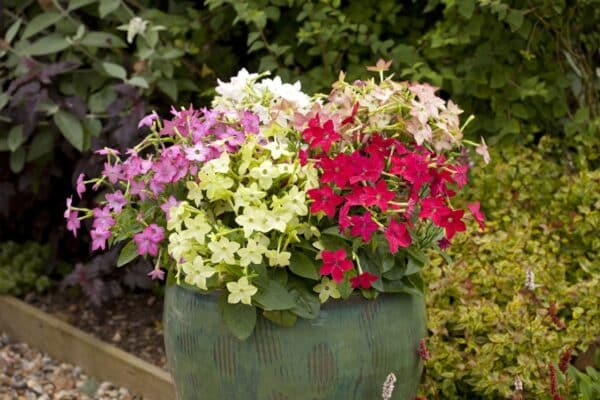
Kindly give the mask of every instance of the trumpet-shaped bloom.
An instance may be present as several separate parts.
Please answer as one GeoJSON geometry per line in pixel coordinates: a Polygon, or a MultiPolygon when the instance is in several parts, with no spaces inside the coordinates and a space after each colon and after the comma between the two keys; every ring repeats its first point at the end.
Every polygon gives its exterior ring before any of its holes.
{"type": "Polygon", "coordinates": [[[339,249],[334,251],[323,250],[321,254],[323,261],[323,265],[321,266],[320,273],[322,275],[331,275],[334,281],[340,283],[343,279],[344,272],[352,269],[353,265],[351,261],[347,259],[347,255],[345,249],[339,249]]]}
{"type": "Polygon", "coordinates": [[[323,277],[320,283],[314,286],[313,290],[318,293],[321,303],[325,303],[329,298],[337,299],[341,297],[341,293],[340,293],[336,283],[327,277],[323,277]]]}
{"type": "Polygon", "coordinates": [[[248,277],[243,276],[236,282],[230,282],[226,284],[227,290],[230,292],[227,299],[228,303],[232,304],[236,304],[240,302],[247,305],[251,305],[251,297],[257,293],[258,289],[250,283],[249,284],[248,277]]]}
{"type": "Polygon", "coordinates": [[[211,258],[211,262],[215,264],[224,263],[230,265],[236,264],[234,255],[240,249],[240,244],[225,237],[221,237],[219,240],[208,243],[208,247],[212,254],[211,258]]]}
{"type": "Polygon", "coordinates": [[[185,274],[184,281],[189,284],[196,286],[201,289],[207,290],[207,279],[213,276],[217,272],[216,269],[206,264],[201,256],[197,255],[190,262],[186,262],[181,265],[182,269],[185,274]]]}
{"type": "Polygon", "coordinates": [[[134,235],[133,239],[136,244],[138,253],[139,255],[143,255],[148,254],[152,256],[158,256],[159,243],[164,239],[164,229],[156,224],[151,224],[145,228],[142,232],[134,235]]]}

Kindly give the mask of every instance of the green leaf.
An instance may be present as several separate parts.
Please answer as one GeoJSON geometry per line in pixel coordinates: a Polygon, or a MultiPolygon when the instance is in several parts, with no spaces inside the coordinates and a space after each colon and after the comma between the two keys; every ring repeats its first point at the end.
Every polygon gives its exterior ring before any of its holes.
{"type": "MultiPolygon", "coordinates": [[[[358,254],[359,259],[361,267],[364,272],[368,272],[381,278],[381,272],[380,267],[376,263],[376,258],[369,252],[365,250],[360,250],[358,254]]],[[[383,289],[382,281],[383,280],[379,279],[373,283],[372,287],[380,291],[384,290],[383,289]]]]}
{"type": "Polygon", "coordinates": [[[297,320],[297,315],[289,311],[271,311],[265,310],[263,313],[264,317],[268,319],[274,323],[281,326],[288,327],[293,327],[297,320]]]}
{"type": "Polygon", "coordinates": [[[382,285],[383,287],[381,291],[388,293],[397,293],[418,294],[422,294],[418,290],[404,283],[403,280],[399,280],[389,281],[384,279],[382,285]]]}
{"type": "Polygon", "coordinates": [[[68,7],[68,11],[72,11],[85,6],[89,5],[98,1],[99,0],[71,0],[68,7]]]}
{"type": "Polygon", "coordinates": [[[306,285],[301,280],[293,280],[287,285],[294,299],[295,305],[290,311],[303,318],[310,319],[318,318],[320,311],[320,301],[317,295],[306,287],[306,285]]]}
{"type": "Polygon", "coordinates": [[[88,33],[78,42],[82,45],[93,47],[106,48],[122,48],[127,47],[125,43],[122,39],[115,35],[110,33],[104,32],[99,32],[93,31],[88,33]]]}
{"type": "Polygon", "coordinates": [[[45,12],[34,17],[27,25],[20,39],[26,39],[38,33],[62,19],[63,17],[60,13],[54,12],[45,12]]]}
{"type": "Polygon", "coordinates": [[[266,310],[285,310],[293,308],[295,304],[293,297],[284,286],[272,280],[268,280],[266,285],[262,282],[255,280],[254,282],[259,288],[258,292],[252,297],[253,301],[262,306],[266,310]]]}
{"type": "Polygon", "coordinates": [[[524,15],[522,11],[511,9],[508,13],[506,19],[509,25],[512,32],[514,32],[518,30],[522,25],[524,20],[524,15]]]}
{"type": "Polygon", "coordinates": [[[85,131],[90,137],[92,136],[97,137],[101,133],[102,125],[100,121],[100,120],[87,116],[83,121],[83,126],[85,131]]]}
{"type": "Polygon", "coordinates": [[[9,164],[11,171],[16,174],[20,173],[23,169],[25,163],[26,155],[25,149],[23,147],[19,147],[16,151],[12,152],[10,156],[9,164]]]}
{"type": "Polygon", "coordinates": [[[405,273],[407,275],[411,275],[420,272],[420,271],[423,266],[417,261],[413,258],[412,257],[408,257],[407,267],[405,273]]]}
{"type": "Polygon", "coordinates": [[[93,113],[104,113],[109,105],[117,98],[116,94],[112,87],[107,86],[101,90],[91,95],[88,100],[88,106],[93,113]]]}
{"type": "Polygon", "coordinates": [[[459,14],[465,18],[465,19],[469,19],[472,17],[475,7],[475,0],[462,0],[457,2],[456,2],[459,14]]]}
{"type": "Polygon", "coordinates": [[[109,76],[124,80],[126,79],[127,73],[125,69],[121,66],[117,64],[109,62],[103,62],[102,65],[105,71],[109,76]]]}
{"type": "Polygon", "coordinates": [[[100,0],[99,7],[99,14],[101,18],[105,17],[109,14],[115,11],[120,5],[120,0],[100,0]]]}
{"type": "Polygon", "coordinates": [[[175,80],[167,79],[161,79],[156,82],[159,89],[169,96],[171,100],[176,101],[178,96],[178,90],[177,83],[175,80]]]}
{"type": "Polygon", "coordinates": [[[422,266],[426,265],[428,261],[428,260],[427,256],[419,249],[412,246],[405,249],[406,251],[409,255],[411,257],[422,266]]]}
{"type": "Polygon", "coordinates": [[[64,37],[60,35],[56,34],[52,34],[41,38],[29,46],[22,50],[21,54],[28,56],[35,56],[46,55],[56,53],[61,51],[69,47],[70,45],[64,37]]]}
{"type": "Polygon", "coordinates": [[[69,112],[62,109],[52,116],[55,123],[63,135],[74,147],[80,151],[83,151],[84,145],[84,132],[81,123],[74,115],[69,112]]]}
{"type": "Polygon", "coordinates": [[[127,81],[128,84],[146,89],[148,89],[149,85],[146,79],[140,76],[136,76],[134,77],[133,77],[127,81]]]}
{"type": "Polygon", "coordinates": [[[10,44],[16,35],[20,27],[22,22],[22,18],[18,18],[7,30],[5,36],[5,41],[9,44],[10,44]]]}
{"type": "Polygon", "coordinates": [[[292,251],[291,253],[289,269],[295,274],[302,277],[314,280],[319,280],[320,278],[317,266],[313,259],[301,252],[296,251],[292,251]]]}
{"type": "Polygon", "coordinates": [[[7,142],[9,150],[13,152],[19,148],[25,139],[23,135],[23,125],[16,125],[11,128],[8,135],[7,142]]]}
{"type": "Polygon", "coordinates": [[[34,136],[28,150],[27,161],[31,161],[41,157],[53,151],[54,143],[54,134],[50,131],[41,131],[34,136]]]}
{"type": "Polygon", "coordinates": [[[257,316],[256,307],[239,303],[237,304],[229,304],[226,300],[221,302],[221,310],[223,321],[233,335],[240,340],[246,340],[252,333],[256,324],[257,316]]]}
{"type": "Polygon", "coordinates": [[[10,98],[11,97],[7,94],[9,93],[0,93],[0,110],[1,110],[5,107],[8,102],[10,98]]]}
{"type": "Polygon", "coordinates": [[[126,264],[132,261],[138,256],[137,247],[134,241],[130,240],[121,250],[119,256],[117,260],[117,267],[121,267],[126,264]]]}
{"type": "Polygon", "coordinates": [[[6,138],[0,138],[0,151],[7,151],[9,150],[7,140],[6,138]]]}

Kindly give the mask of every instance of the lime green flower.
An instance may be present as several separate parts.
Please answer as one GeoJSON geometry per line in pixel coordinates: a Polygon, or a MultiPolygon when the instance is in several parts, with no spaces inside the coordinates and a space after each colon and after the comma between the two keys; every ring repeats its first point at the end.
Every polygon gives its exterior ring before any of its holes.
{"type": "Polygon", "coordinates": [[[269,261],[269,266],[282,266],[280,267],[288,266],[290,263],[291,252],[279,252],[276,250],[268,250],[265,254],[269,261]]]}
{"type": "Polygon", "coordinates": [[[236,264],[234,255],[238,250],[240,248],[240,244],[234,241],[230,241],[227,237],[222,237],[217,241],[213,241],[208,244],[208,248],[212,253],[211,262],[215,264],[221,263],[232,265],[236,264]]]}
{"type": "Polygon", "coordinates": [[[250,171],[250,176],[258,181],[259,186],[263,189],[267,190],[271,187],[274,179],[280,176],[280,172],[278,167],[273,165],[270,160],[265,160],[258,167],[253,167],[250,171]]]}
{"type": "Polygon", "coordinates": [[[252,296],[257,293],[258,289],[254,286],[248,282],[248,277],[245,276],[240,278],[237,282],[230,282],[225,285],[230,293],[227,300],[231,304],[236,304],[240,302],[244,304],[250,305],[252,296]]]}
{"type": "Polygon", "coordinates": [[[184,279],[186,283],[199,287],[201,289],[207,290],[206,282],[208,278],[212,277],[216,273],[216,269],[204,263],[204,259],[200,256],[196,256],[191,262],[186,262],[181,265],[182,270],[186,275],[184,279]]]}
{"type": "Polygon", "coordinates": [[[249,240],[245,248],[241,248],[238,252],[238,256],[240,257],[240,265],[245,267],[251,264],[260,264],[262,260],[262,255],[267,252],[267,248],[254,240],[249,240]]]}
{"type": "Polygon", "coordinates": [[[273,196],[272,204],[273,208],[278,208],[285,209],[295,214],[300,216],[304,216],[308,214],[308,208],[306,202],[306,196],[305,192],[301,191],[297,186],[292,186],[289,190],[283,197],[279,198],[273,196]]]}
{"type": "Polygon", "coordinates": [[[319,298],[322,303],[326,302],[330,297],[336,299],[341,297],[340,293],[335,282],[331,280],[327,277],[323,277],[321,283],[318,284],[312,289],[319,294],[319,298]]]}
{"type": "Polygon", "coordinates": [[[184,221],[187,228],[190,236],[197,241],[201,245],[205,244],[205,240],[206,236],[212,229],[212,224],[208,222],[206,215],[204,211],[200,211],[192,218],[188,218],[184,221]]]}
{"type": "Polygon", "coordinates": [[[258,205],[262,199],[266,196],[266,192],[259,189],[256,182],[252,182],[249,186],[239,186],[233,196],[234,204],[236,212],[240,207],[245,207],[249,205],[258,205]]]}
{"type": "Polygon", "coordinates": [[[181,258],[185,258],[186,255],[195,251],[196,249],[193,247],[190,233],[186,229],[185,231],[172,233],[169,237],[168,251],[171,256],[176,260],[180,260],[181,258]]]}
{"type": "Polygon", "coordinates": [[[274,230],[279,231],[283,233],[286,231],[287,225],[293,218],[293,214],[287,209],[281,208],[277,209],[267,213],[266,215],[268,227],[267,231],[274,230]]]}
{"type": "Polygon", "coordinates": [[[191,215],[188,209],[187,210],[188,202],[182,201],[176,206],[171,207],[169,210],[169,217],[167,223],[167,229],[171,231],[174,230],[181,233],[182,225],[183,221],[191,215]]]}
{"type": "Polygon", "coordinates": [[[229,189],[234,185],[234,181],[230,178],[221,174],[214,173],[212,174],[202,172],[199,175],[200,180],[199,187],[206,191],[206,196],[210,201],[230,199],[233,194],[229,189]]]}
{"type": "Polygon", "coordinates": [[[269,150],[273,159],[277,160],[278,159],[282,156],[290,156],[294,153],[291,153],[288,149],[288,143],[284,144],[277,141],[273,141],[264,146],[263,147],[269,150]]]}
{"type": "Polygon", "coordinates": [[[199,206],[204,197],[202,191],[197,183],[192,181],[188,181],[187,183],[186,181],[186,187],[188,190],[187,198],[190,200],[194,201],[195,205],[199,206]]]}
{"type": "Polygon", "coordinates": [[[235,220],[243,229],[245,237],[249,238],[254,231],[263,232],[267,232],[271,230],[268,216],[269,212],[263,204],[262,208],[249,206],[244,208],[242,215],[238,215],[235,220]]]}
{"type": "Polygon", "coordinates": [[[223,152],[220,157],[209,161],[204,164],[201,169],[200,172],[204,174],[210,175],[218,173],[225,174],[230,171],[230,158],[228,152],[223,152]]]}

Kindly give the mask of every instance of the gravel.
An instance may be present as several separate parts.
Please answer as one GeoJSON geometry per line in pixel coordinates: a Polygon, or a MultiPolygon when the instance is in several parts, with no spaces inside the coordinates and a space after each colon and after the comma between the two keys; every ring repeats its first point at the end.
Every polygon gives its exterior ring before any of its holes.
{"type": "Polygon", "coordinates": [[[98,382],[93,378],[86,375],[79,367],[54,360],[44,353],[32,348],[25,344],[11,341],[7,335],[0,333],[0,400],[89,400],[93,399],[104,400],[112,399],[127,400],[141,400],[143,397],[131,395],[127,389],[118,387],[109,382],[98,382]]]}

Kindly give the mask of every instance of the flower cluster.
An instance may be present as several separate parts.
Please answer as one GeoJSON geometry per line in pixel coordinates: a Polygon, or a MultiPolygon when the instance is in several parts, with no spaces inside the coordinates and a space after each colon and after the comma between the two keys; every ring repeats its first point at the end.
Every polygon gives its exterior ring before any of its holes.
{"type": "MultiPolygon", "coordinates": [[[[219,82],[211,109],[173,108],[169,119],[161,120],[154,111],[139,122],[139,127],[151,130],[149,135],[123,156],[117,150],[107,148],[96,151],[107,159],[100,177],[87,180],[80,174],[75,188],[80,199],[90,184],[94,191],[104,190],[103,200],[93,209],[73,207],[73,198],[67,199],[66,226],[76,235],[82,219],[91,218],[92,251],[124,242],[118,262],[120,266],[140,256],[155,258],[155,268],[148,274],[154,279],[163,279],[165,268],[174,282],[203,293],[223,289],[228,313],[255,312],[262,309],[266,318],[282,323],[299,317],[316,319],[320,304],[330,299],[347,298],[356,290],[371,299],[381,292],[411,292],[420,290],[420,269],[426,261],[423,251],[430,247],[445,248],[456,233],[465,230],[463,210],[452,208],[450,200],[467,181],[468,161],[458,117],[460,111],[453,103],[440,100],[429,85],[397,83],[389,79],[335,83],[331,95],[309,97],[300,90],[300,83],[290,84],[243,70],[228,82],[219,82]]],[[[483,228],[483,217],[477,202],[468,207],[483,228]]],[[[240,338],[250,333],[236,331],[235,318],[228,318],[232,331],[240,338]]],[[[481,154],[486,154],[485,144],[473,144],[481,154]]]]}

